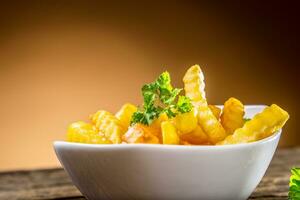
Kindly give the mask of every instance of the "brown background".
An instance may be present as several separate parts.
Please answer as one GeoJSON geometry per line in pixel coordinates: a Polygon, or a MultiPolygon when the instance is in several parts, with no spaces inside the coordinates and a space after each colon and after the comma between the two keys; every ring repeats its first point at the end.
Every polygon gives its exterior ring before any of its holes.
{"type": "Polygon", "coordinates": [[[247,104],[266,104],[277,103],[288,111],[291,117],[286,126],[281,142],[282,146],[300,145],[300,137],[296,129],[296,113],[300,111],[298,106],[299,94],[299,6],[294,2],[279,3],[254,1],[248,2],[198,3],[193,1],[156,3],[118,2],[109,3],[88,1],[12,1],[0,4],[0,87],[1,91],[0,106],[0,170],[27,168],[52,167],[58,164],[52,148],[52,141],[64,139],[66,127],[70,122],[86,118],[90,114],[101,108],[114,112],[125,102],[140,103],[140,85],[153,80],[162,70],[168,70],[172,75],[175,86],[182,87],[181,79],[186,69],[193,64],[197,63],[201,65],[205,73],[207,85],[206,89],[209,102],[213,104],[222,104],[228,97],[235,96],[247,104]]]}

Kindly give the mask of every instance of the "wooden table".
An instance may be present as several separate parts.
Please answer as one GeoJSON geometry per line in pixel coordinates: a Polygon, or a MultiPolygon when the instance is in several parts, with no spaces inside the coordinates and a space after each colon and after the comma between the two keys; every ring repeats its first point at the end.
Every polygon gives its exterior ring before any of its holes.
{"type": "MultiPolygon", "coordinates": [[[[61,200],[65,199],[72,200],[81,200],[85,199],[77,189],[73,185],[63,169],[60,168],[56,169],[37,170],[27,171],[22,171],[0,172],[0,200],[25,200],[52,199],[61,200]]],[[[277,151],[266,174],[259,185],[249,199],[259,199],[272,200],[287,199],[289,176],[290,178],[290,168],[294,166],[300,166],[300,147],[297,148],[281,149],[277,151]]]]}

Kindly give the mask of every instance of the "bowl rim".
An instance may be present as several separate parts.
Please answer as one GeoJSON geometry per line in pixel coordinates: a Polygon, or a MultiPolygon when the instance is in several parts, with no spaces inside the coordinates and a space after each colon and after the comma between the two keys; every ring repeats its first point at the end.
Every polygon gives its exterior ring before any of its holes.
{"type": "MultiPolygon", "coordinates": [[[[58,140],[59,141],[54,141],[53,144],[54,148],[58,147],[59,146],[63,146],[83,148],[89,148],[112,149],[118,149],[147,148],[170,149],[182,149],[197,150],[195,149],[204,150],[222,150],[236,148],[245,148],[252,147],[257,145],[261,145],[267,143],[272,142],[278,139],[279,140],[281,135],[282,129],[279,129],[279,130],[268,137],[265,138],[260,140],[248,143],[231,144],[221,145],[178,145],[156,144],[94,144],[80,143],[64,141],[58,140]]],[[[248,105],[244,105],[245,109],[250,108],[259,108],[264,109],[267,105],[260,104],[258,105],[252,104],[248,105]]],[[[217,105],[215,106],[222,107],[224,106],[223,105],[217,105]]]]}
{"type": "Polygon", "coordinates": [[[164,150],[218,150],[222,150],[238,148],[247,148],[255,146],[273,142],[280,139],[281,131],[283,129],[281,129],[268,137],[260,140],[248,143],[231,144],[225,145],[177,145],[155,144],[91,144],[81,143],[62,141],[54,141],[53,144],[54,148],[58,147],[59,146],[79,148],[88,149],[92,148],[95,149],[115,149],[113,150],[120,149],[128,149],[138,148],[136,149],[152,148],[164,150]]]}

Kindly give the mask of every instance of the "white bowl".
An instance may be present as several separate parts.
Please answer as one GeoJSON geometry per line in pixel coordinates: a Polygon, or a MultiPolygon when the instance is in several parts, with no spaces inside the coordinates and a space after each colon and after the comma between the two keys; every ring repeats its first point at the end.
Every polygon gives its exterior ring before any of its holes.
{"type": "MultiPolygon", "coordinates": [[[[168,145],[134,144],[100,145],[83,144],[57,141],[53,143],[57,155],[61,163],[77,187],[89,200],[108,199],[132,199],[143,200],[178,199],[182,200],[205,199],[211,200],[224,199],[236,200],[243,199],[247,199],[251,194],[262,178],[268,167],[278,144],[280,137],[280,131],[270,137],[253,143],[221,146],[190,146],[168,145]]],[[[256,113],[261,111],[265,106],[246,106],[246,117],[251,117],[256,113]]]]}

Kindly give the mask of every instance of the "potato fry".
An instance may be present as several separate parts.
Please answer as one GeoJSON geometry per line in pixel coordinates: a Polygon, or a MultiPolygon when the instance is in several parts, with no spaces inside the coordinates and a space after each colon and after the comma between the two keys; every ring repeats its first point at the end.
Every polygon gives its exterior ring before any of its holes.
{"type": "Polygon", "coordinates": [[[184,88],[186,96],[190,98],[192,102],[196,107],[200,104],[207,104],[205,94],[205,89],[204,76],[202,71],[199,66],[200,65],[194,65],[187,70],[183,78],[184,86],[184,88]]]}
{"type": "Polygon", "coordinates": [[[208,143],[209,139],[207,135],[199,125],[197,125],[196,130],[195,128],[192,132],[185,134],[178,134],[180,135],[180,139],[187,142],[191,144],[203,144],[208,143]]]}
{"type": "Polygon", "coordinates": [[[244,121],[243,117],[245,113],[243,104],[237,99],[235,98],[229,98],[224,104],[223,110],[220,119],[221,117],[221,123],[228,134],[232,134],[236,129],[242,127],[244,123],[244,121]]]}
{"type": "Polygon", "coordinates": [[[217,144],[221,145],[232,144],[242,143],[246,143],[256,141],[267,137],[271,135],[283,127],[283,126],[288,119],[289,117],[288,113],[281,108],[275,104],[273,104],[270,106],[265,108],[262,112],[255,115],[251,120],[246,122],[243,127],[236,130],[233,134],[234,135],[229,135],[225,140],[217,144]]]}
{"type": "Polygon", "coordinates": [[[122,140],[127,143],[138,143],[155,144],[160,144],[159,139],[155,134],[156,129],[154,129],[148,126],[140,124],[134,124],[133,126],[129,127],[128,131],[122,136],[122,140]]]}
{"type": "Polygon", "coordinates": [[[224,129],[221,124],[215,117],[207,105],[200,105],[198,109],[198,122],[202,128],[208,136],[209,137],[209,141],[214,144],[220,141],[224,140],[227,135],[224,129]]]}
{"type": "Polygon", "coordinates": [[[105,138],[105,136],[100,134],[95,127],[91,124],[86,123],[82,121],[78,121],[80,122],[75,122],[71,124],[68,128],[67,133],[67,141],[72,142],[84,143],[95,144],[111,144],[111,142],[105,138]]]}
{"type": "Polygon", "coordinates": [[[180,143],[180,139],[177,133],[176,127],[174,126],[172,122],[168,121],[165,121],[161,123],[162,137],[163,144],[171,144],[175,145],[180,143]]]}
{"type": "Polygon", "coordinates": [[[162,136],[161,127],[161,123],[168,120],[168,117],[166,113],[162,113],[159,117],[159,118],[154,120],[149,126],[152,131],[152,135],[153,133],[159,140],[161,144],[162,142],[162,136]]]}
{"type": "Polygon", "coordinates": [[[180,140],[180,145],[190,146],[194,145],[186,141],[182,140],[180,140]]]}
{"type": "Polygon", "coordinates": [[[221,109],[218,107],[214,105],[208,105],[213,114],[216,118],[217,119],[219,120],[221,112],[221,109]]]}
{"type": "Polygon", "coordinates": [[[275,104],[265,108],[262,112],[257,114],[250,120],[244,120],[244,106],[239,100],[232,97],[227,100],[224,104],[223,110],[214,105],[209,105],[206,98],[204,75],[199,65],[194,65],[189,68],[183,77],[185,96],[180,95],[182,89],[172,87],[170,74],[167,71],[160,74],[156,80],[148,84],[144,84],[141,90],[143,98],[142,106],[138,108],[134,105],[129,103],[124,104],[115,115],[103,110],[101,110],[90,116],[91,124],[80,121],[71,124],[68,129],[67,134],[67,140],[73,142],[100,144],[140,143],[151,144],[196,145],[221,145],[253,142],[268,137],[280,129],[285,124],[289,117],[288,113],[275,104]]]}
{"type": "Polygon", "coordinates": [[[192,111],[185,113],[179,114],[175,117],[173,121],[175,126],[177,129],[179,131],[184,134],[188,133],[194,130],[197,126],[198,121],[197,118],[197,112],[194,111],[196,110],[192,110],[192,111]]]}
{"type": "Polygon", "coordinates": [[[204,77],[203,73],[199,66],[200,65],[195,65],[188,69],[183,79],[185,92],[187,96],[191,99],[193,104],[198,110],[198,122],[208,136],[211,142],[215,144],[216,143],[223,140],[227,136],[225,131],[221,124],[218,120],[214,115],[208,106],[205,96],[204,87],[205,89],[204,77]]]}
{"type": "Polygon", "coordinates": [[[156,129],[162,130],[161,129],[161,124],[163,121],[167,121],[168,119],[168,117],[166,113],[162,113],[159,117],[159,118],[154,120],[150,126],[156,129]]]}
{"type": "Polygon", "coordinates": [[[114,143],[121,143],[121,137],[125,132],[126,129],[122,126],[120,122],[115,116],[110,113],[106,111],[101,110],[97,112],[94,114],[90,116],[91,120],[98,130],[105,135],[105,137],[112,141],[114,143]]]}
{"type": "Polygon", "coordinates": [[[121,108],[115,115],[118,120],[119,118],[120,124],[124,127],[129,127],[130,125],[131,118],[133,114],[137,109],[137,107],[132,104],[128,103],[124,104],[121,108]]]}

